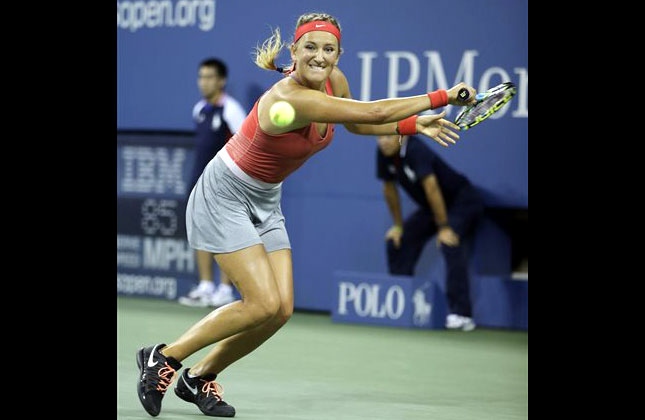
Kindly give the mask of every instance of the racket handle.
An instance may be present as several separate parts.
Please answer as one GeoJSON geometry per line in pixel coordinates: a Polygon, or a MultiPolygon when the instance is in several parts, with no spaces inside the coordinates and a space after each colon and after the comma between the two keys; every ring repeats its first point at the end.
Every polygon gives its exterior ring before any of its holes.
{"type": "Polygon", "coordinates": [[[464,102],[468,100],[470,96],[469,90],[465,88],[461,88],[458,93],[458,97],[460,101],[464,102]]]}

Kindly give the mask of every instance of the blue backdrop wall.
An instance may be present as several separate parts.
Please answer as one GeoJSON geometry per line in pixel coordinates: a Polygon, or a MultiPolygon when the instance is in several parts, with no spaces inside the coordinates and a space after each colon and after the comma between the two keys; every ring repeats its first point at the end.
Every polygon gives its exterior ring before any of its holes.
{"type": "MultiPolygon", "coordinates": [[[[506,0],[442,0],[428,1],[328,0],[323,3],[309,0],[284,0],[280,2],[231,0],[117,1],[117,130],[192,130],[191,109],[200,97],[196,84],[197,64],[208,55],[223,58],[229,66],[228,93],[237,98],[248,111],[264,91],[279,79],[280,75],[257,68],[251,58],[253,47],[270,35],[270,28],[279,27],[287,40],[293,37],[295,21],[302,12],[323,11],[336,16],[342,25],[342,56],[339,65],[349,80],[353,98],[367,100],[415,95],[465,81],[481,91],[509,79],[518,86],[518,96],[491,121],[463,134],[458,144],[447,149],[428,142],[447,162],[467,176],[483,193],[488,206],[528,208],[528,1],[506,0]]],[[[332,300],[332,273],[336,270],[385,272],[383,234],[392,223],[375,176],[376,139],[353,135],[340,126],[330,147],[314,157],[284,182],[283,207],[293,247],[296,307],[329,310],[332,300]]],[[[422,276],[441,263],[439,254],[428,246],[417,273],[422,276]]],[[[404,214],[412,211],[412,203],[404,198],[404,214]]],[[[288,65],[289,55],[283,51],[278,61],[288,65]]],[[[459,110],[449,108],[449,118],[454,118],[459,110]]]]}

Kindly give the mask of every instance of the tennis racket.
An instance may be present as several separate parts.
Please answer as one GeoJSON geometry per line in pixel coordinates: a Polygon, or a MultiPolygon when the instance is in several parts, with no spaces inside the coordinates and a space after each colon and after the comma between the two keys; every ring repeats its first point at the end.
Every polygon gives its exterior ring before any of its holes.
{"type": "MultiPolygon", "coordinates": [[[[516,88],[514,84],[510,82],[506,82],[492,88],[482,93],[477,93],[476,98],[477,102],[464,108],[457,117],[455,122],[462,130],[466,130],[474,126],[489,117],[510,101],[512,97],[516,94],[516,88]]],[[[463,88],[458,93],[459,100],[466,101],[471,96],[467,89],[463,88]]]]}

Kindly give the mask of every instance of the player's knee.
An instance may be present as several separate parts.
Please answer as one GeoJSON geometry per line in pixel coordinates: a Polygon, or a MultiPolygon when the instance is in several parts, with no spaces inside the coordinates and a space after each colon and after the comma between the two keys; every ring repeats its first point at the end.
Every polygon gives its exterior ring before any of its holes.
{"type": "Polygon", "coordinates": [[[267,294],[259,301],[250,303],[250,311],[254,324],[260,324],[270,320],[277,316],[280,310],[280,299],[276,292],[275,294],[267,294]]]}
{"type": "Polygon", "coordinates": [[[280,308],[276,317],[276,323],[280,326],[286,324],[291,317],[293,313],[293,303],[289,302],[290,303],[281,302],[280,308]]]}

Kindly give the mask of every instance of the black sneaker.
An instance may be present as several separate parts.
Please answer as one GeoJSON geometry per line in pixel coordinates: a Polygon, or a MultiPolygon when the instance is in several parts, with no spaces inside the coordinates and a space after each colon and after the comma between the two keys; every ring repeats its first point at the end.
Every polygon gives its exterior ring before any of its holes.
{"type": "Polygon", "coordinates": [[[215,382],[216,374],[210,374],[199,377],[191,378],[187,375],[190,369],[185,369],[178,380],[175,389],[175,394],[185,401],[196,404],[201,411],[208,416],[223,417],[234,417],[235,413],[235,409],[222,400],[221,391],[221,386],[215,382]]]}
{"type": "Polygon", "coordinates": [[[162,355],[159,351],[166,344],[158,344],[154,346],[140,349],[137,353],[136,357],[138,366],[140,370],[140,375],[137,389],[139,398],[145,410],[152,416],[157,416],[161,409],[161,401],[168,387],[173,381],[177,370],[181,369],[182,365],[176,359],[162,355]]]}

